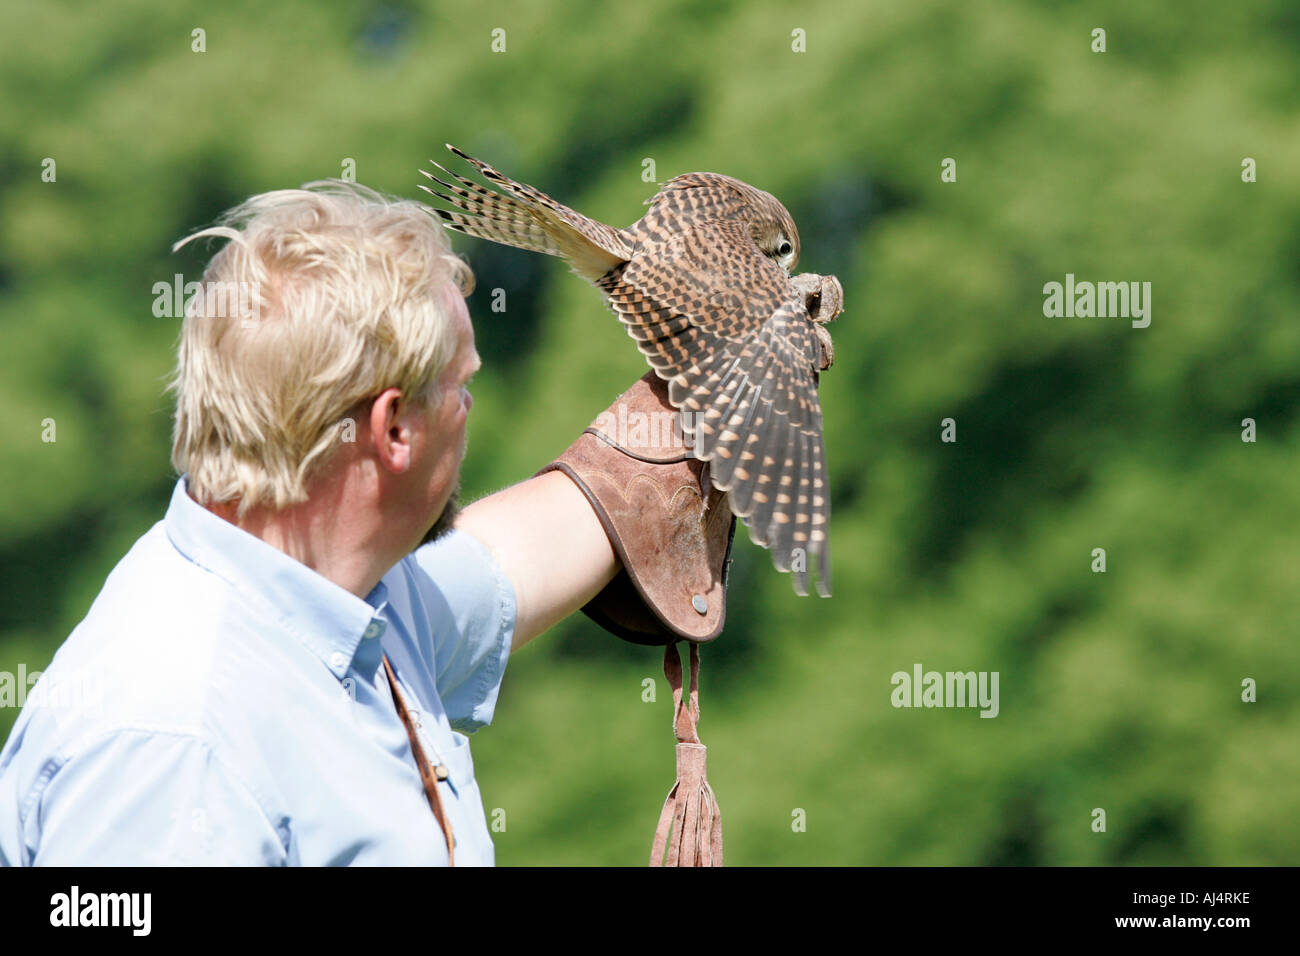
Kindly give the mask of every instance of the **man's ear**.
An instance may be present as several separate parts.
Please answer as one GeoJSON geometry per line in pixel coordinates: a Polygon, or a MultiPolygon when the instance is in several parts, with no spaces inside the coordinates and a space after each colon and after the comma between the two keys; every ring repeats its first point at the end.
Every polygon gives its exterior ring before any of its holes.
{"type": "Polygon", "coordinates": [[[384,390],[370,405],[370,432],[378,460],[384,468],[395,474],[405,473],[410,467],[412,458],[412,434],[404,413],[406,406],[400,389],[394,387],[384,390]]]}

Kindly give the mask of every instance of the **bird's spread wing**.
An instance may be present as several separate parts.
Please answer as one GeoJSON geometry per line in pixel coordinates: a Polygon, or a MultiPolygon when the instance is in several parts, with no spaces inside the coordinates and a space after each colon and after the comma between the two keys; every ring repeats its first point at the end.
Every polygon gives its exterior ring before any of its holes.
{"type": "Polygon", "coordinates": [[[701,222],[663,240],[639,245],[633,259],[598,282],[610,304],[658,374],[670,383],[670,400],[684,412],[684,426],[694,437],[694,455],[709,462],[712,482],[730,493],[732,510],[744,520],[757,544],[772,548],[774,564],[783,571],[794,571],[798,592],[806,594],[808,571],[817,558],[819,594],[829,595],[829,496],[817,385],[820,348],[803,299],[782,268],[759,252],[743,219],[701,222]]]}
{"type": "Polygon", "coordinates": [[[552,199],[535,188],[513,180],[488,165],[449,145],[449,149],[473,165],[486,180],[504,189],[508,196],[433,164],[447,176],[445,180],[421,169],[422,174],[442,186],[446,191],[420,186],[424,190],[453,206],[455,211],[434,209],[448,227],[470,235],[529,250],[566,258],[579,275],[592,282],[632,256],[632,244],[623,232],[584,216],[552,199]]]}

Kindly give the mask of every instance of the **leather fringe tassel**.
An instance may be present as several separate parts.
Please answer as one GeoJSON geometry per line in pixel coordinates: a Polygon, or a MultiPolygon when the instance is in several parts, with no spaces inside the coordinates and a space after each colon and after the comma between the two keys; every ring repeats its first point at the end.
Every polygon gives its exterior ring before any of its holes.
{"type": "Polygon", "coordinates": [[[669,644],[665,649],[664,671],[673,693],[674,713],[674,731],[678,742],[676,748],[677,779],[667,796],[652,845],[650,866],[723,866],[721,812],[706,776],[706,748],[700,741],[696,727],[699,717],[698,690],[699,658],[698,645],[691,643],[690,648],[690,679],[689,706],[682,701],[682,666],[676,644],[669,644]]]}

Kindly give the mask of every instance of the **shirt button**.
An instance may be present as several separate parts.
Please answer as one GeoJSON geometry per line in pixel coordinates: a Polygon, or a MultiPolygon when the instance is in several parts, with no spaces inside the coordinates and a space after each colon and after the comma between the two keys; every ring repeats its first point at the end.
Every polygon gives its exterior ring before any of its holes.
{"type": "Polygon", "coordinates": [[[380,636],[385,631],[385,625],[383,621],[372,620],[365,630],[364,637],[373,639],[380,636]]]}
{"type": "Polygon", "coordinates": [[[330,657],[330,663],[331,667],[336,669],[346,667],[348,660],[346,656],[340,652],[334,652],[330,657]]]}

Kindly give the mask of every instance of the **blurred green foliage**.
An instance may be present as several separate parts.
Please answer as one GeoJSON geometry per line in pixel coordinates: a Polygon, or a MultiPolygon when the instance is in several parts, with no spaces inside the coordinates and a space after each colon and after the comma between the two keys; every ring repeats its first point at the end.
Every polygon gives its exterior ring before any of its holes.
{"type": "MultiPolygon", "coordinates": [[[[365,184],[415,197],[416,169],[450,141],[591,215],[620,226],[633,222],[656,187],[641,180],[642,159],[654,159],[659,181],[696,168],[729,173],[778,194],[801,226],[804,270],[840,275],[848,310],[833,328],[838,359],[822,386],[833,495],[834,598],[801,599],[739,530],[727,632],[703,654],[703,734],[733,864],[1293,864],[1300,860],[1300,558],[1300,430],[1300,14],[1289,0],[1159,2],[851,3],[342,3],[17,3],[0,9],[0,671],[45,665],[132,541],[162,515],[170,488],[168,375],[178,323],[151,315],[153,282],[197,277],[214,246],[169,254],[169,245],[249,194],[339,175],[348,157],[365,184]],[[1002,713],[892,708],[890,674],[919,662],[928,669],[999,671],[1002,713]],[[1042,285],[1065,276],[1153,283],[1153,323],[1044,317],[1042,285]],[[1258,183],[1241,182],[1243,157],[1258,161],[1258,183]],[[957,159],[957,183],[940,182],[943,158],[957,159]],[[1240,701],[1245,677],[1258,680],[1258,703],[1240,701]],[[1089,570],[1095,547],[1107,549],[1107,573],[1089,570]],[[939,441],[945,417],[957,421],[957,443],[939,441]],[[1095,27],[1107,30],[1107,52],[1090,52],[1095,27]],[[1257,420],[1258,442],[1240,440],[1245,417],[1257,420]],[[1107,810],[1107,833],[1090,830],[1095,807],[1107,810]],[[57,442],[41,442],[43,419],[57,420],[57,442]],[[490,51],[492,29],[506,30],[506,52],[490,51]],[[41,181],[44,158],[57,161],[57,182],[41,181]],[[206,30],[206,53],[191,51],[193,29],[206,30]],[[794,808],[806,810],[806,833],[791,830],[794,808]],[[794,29],[806,30],[806,53],[792,52],[794,29]]],[[[615,642],[578,615],[513,658],[494,724],[473,739],[485,809],[507,811],[496,841],[500,864],[641,864],[674,768],[669,701],[656,651],[615,642]],[[641,702],[643,678],[658,678],[658,701],[641,702]]],[[[525,477],[556,455],[645,365],[596,294],[555,261],[458,238],[480,281],[470,304],[486,366],[479,377],[464,484],[469,499],[525,477]],[[507,289],[507,312],[489,310],[492,289],[507,289]]],[[[0,709],[0,737],[17,713],[0,709]]]]}

